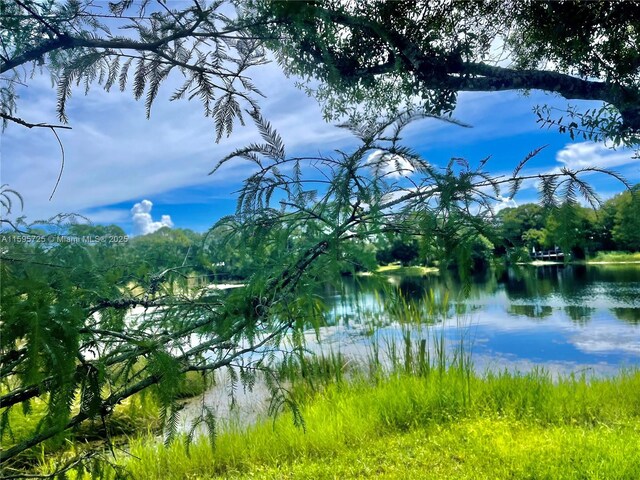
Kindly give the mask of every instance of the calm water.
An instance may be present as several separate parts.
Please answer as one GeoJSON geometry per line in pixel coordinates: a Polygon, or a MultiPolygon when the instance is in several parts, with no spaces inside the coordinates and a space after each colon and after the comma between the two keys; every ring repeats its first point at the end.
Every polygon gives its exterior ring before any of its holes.
{"type": "MultiPolygon", "coordinates": [[[[372,351],[372,343],[379,345],[383,358],[394,343],[402,354],[405,334],[416,342],[427,337],[431,348],[433,338],[445,338],[452,350],[463,338],[466,350],[471,352],[474,365],[481,374],[488,369],[527,371],[541,366],[552,374],[585,373],[589,375],[609,375],[628,367],[640,368],[640,266],[567,266],[524,267],[474,278],[468,292],[464,293],[462,285],[451,276],[404,277],[392,276],[379,280],[368,277],[344,280],[339,291],[329,286],[321,293],[328,307],[327,324],[307,334],[307,350],[319,352],[340,352],[351,359],[366,362],[372,351]],[[415,303],[411,306],[420,312],[421,323],[403,324],[391,311],[398,292],[415,303]],[[429,311],[429,305],[448,305],[437,312],[429,311]],[[433,300],[424,300],[430,294],[433,300]]],[[[230,409],[228,382],[223,373],[218,384],[199,398],[187,403],[181,415],[180,427],[186,432],[205,404],[217,412],[218,418],[242,425],[249,424],[267,413],[270,398],[268,390],[260,380],[252,391],[238,389],[234,413],[230,409]]]]}
{"type": "Polygon", "coordinates": [[[373,340],[387,344],[401,340],[403,329],[414,337],[424,336],[425,327],[404,327],[384,304],[399,291],[423,312],[423,323],[430,324],[430,334],[437,333],[452,341],[463,338],[477,368],[528,370],[537,364],[557,373],[588,371],[599,374],[613,373],[622,368],[640,366],[640,265],[601,265],[595,266],[560,266],[524,267],[474,278],[466,294],[461,283],[452,276],[403,277],[391,276],[383,281],[367,277],[345,280],[340,293],[329,288],[323,293],[329,308],[329,324],[321,330],[323,349],[329,348],[354,356],[366,355],[367,348],[373,340]],[[443,314],[430,314],[426,311],[429,304],[444,304],[446,299],[448,306],[443,314]],[[424,295],[432,295],[436,302],[425,302],[424,295]]]}

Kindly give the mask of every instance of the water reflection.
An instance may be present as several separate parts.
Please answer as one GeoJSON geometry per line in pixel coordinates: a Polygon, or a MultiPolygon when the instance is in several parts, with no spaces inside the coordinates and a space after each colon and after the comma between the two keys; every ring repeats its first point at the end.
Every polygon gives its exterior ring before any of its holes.
{"type": "Polygon", "coordinates": [[[350,325],[360,332],[384,328],[389,332],[408,322],[400,318],[408,300],[420,314],[410,316],[412,321],[441,325],[445,329],[456,327],[462,318],[473,334],[474,356],[495,359],[502,365],[505,360],[541,363],[560,362],[599,368],[640,365],[640,266],[554,266],[525,267],[492,272],[473,278],[470,288],[466,288],[454,274],[432,275],[421,277],[363,277],[345,280],[339,291],[327,289],[325,296],[330,308],[329,322],[333,325],[350,325]],[[433,305],[448,303],[448,309],[443,312],[433,312],[433,305]]]}
{"type": "Polygon", "coordinates": [[[507,278],[502,282],[509,298],[513,300],[534,298],[541,299],[552,299],[561,298],[563,302],[578,305],[588,303],[596,296],[602,299],[607,298],[616,302],[628,302],[634,305],[640,306],[640,267],[568,265],[568,266],[556,265],[537,267],[526,267],[508,270],[507,278]]]}
{"type": "Polygon", "coordinates": [[[538,319],[542,319],[551,316],[553,313],[553,308],[545,305],[534,304],[532,305],[511,305],[507,311],[512,315],[523,315],[532,318],[538,319]]]}
{"type": "Polygon", "coordinates": [[[563,308],[565,312],[571,320],[575,323],[583,326],[587,324],[591,316],[595,313],[596,309],[587,306],[573,305],[568,305],[563,308]]]}
{"type": "Polygon", "coordinates": [[[638,326],[640,325],[640,308],[616,307],[611,309],[614,314],[618,319],[631,325],[638,326]]]}

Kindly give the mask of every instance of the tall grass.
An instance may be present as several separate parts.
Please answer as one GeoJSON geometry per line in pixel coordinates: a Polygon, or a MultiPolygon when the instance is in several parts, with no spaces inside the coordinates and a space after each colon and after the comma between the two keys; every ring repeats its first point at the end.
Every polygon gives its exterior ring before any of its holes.
{"type": "Polygon", "coordinates": [[[218,435],[213,446],[210,439],[203,436],[190,445],[183,436],[167,447],[156,437],[145,435],[131,439],[127,454],[119,455],[116,461],[137,479],[282,478],[368,478],[499,479],[640,479],[640,371],[627,371],[611,378],[591,378],[584,374],[556,378],[542,368],[526,373],[504,371],[479,374],[474,370],[465,329],[453,340],[438,323],[449,310],[433,297],[419,307],[399,299],[390,309],[399,325],[399,336],[387,336],[375,332],[364,363],[358,364],[337,351],[312,356],[301,353],[287,357],[277,372],[281,381],[287,384],[304,420],[302,427],[294,425],[294,412],[287,411],[273,420],[229,428],[218,435]]]}
{"type": "Polygon", "coordinates": [[[475,373],[463,336],[453,344],[449,343],[442,328],[418,326],[410,321],[414,313],[406,309],[399,342],[377,338],[372,341],[366,365],[356,366],[339,353],[296,357],[281,369],[282,378],[290,382],[304,420],[304,428],[295,427],[292,414],[286,413],[271,421],[231,430],[219,435],[214,446],[202,437],[187,448],[184,438],[167,447],[147,436],[131,441],[129,455],[119,460],[136,479],[263,478],[466,478],[640,479],[640,371],[627,371],[613,378],[589,378],[586,374],[555,378],[541,368],[527,373],[499,372],[475,373]]]}
{"type": "MultiPolygon", "coordinates": [[[[288,414],[268,422],[220,434],[214,448],[202,438],[187,450],[182,440],[167,447],[148,437],[136,439],[130,445],[131,455],[120,459],[135,478],[156,479],[202,478],[240,476],[283,478],[286,472],[310,479],[314,470],[330,477],[347,470],[355,454],[380,458],[387,463],[410,443],[420,456],[448,453],[446,458],[423,459],[425,464],[438,463],[444,474],[436,478],[640,478],[640,372],[631,372],[607,379],[588,379],[584,377],[568,377],[554,382],[546,372],[537,371],[524,375],[504,373],[481,376],[470,373],[462,378],[460,369],[449,368],[423,377],[399,371],[373,383],[364,377],[339,384],[329,384],[302,408],[305,429],[295,427],[288,414]],[[527,467],[540,474],[528,474],[527,467]]],[[[390,469],[402,473],[402,465],[389,465],[390,469]]],[[[409,469],[405,474],[425,479],[409,469]]]]}

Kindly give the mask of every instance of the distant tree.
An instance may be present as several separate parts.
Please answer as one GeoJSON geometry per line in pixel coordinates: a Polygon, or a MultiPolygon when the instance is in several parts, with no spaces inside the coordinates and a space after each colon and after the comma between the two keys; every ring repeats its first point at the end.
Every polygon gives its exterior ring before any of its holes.
{"type": "Polygon", "coordinates": [[[123,238],[128,237],[122,228],[116,225],[104,225],[82,224],[73,224],[69,226],[68,233],[78,237],[89,237],[95,240],[100,240],[106,243],[124,243],[123,238]]]}
{"type": "Polygon", "coordinates": [[[615,223],[616,205],[618,201],[618,195],[612,198],[607,200],[601,204],[597,211],[594,228],[595,228],[595,237],[598,250],[610,251],[618,249],[613,237],[613,231],[615,223]]]}
{"type": "Polygon", "coordinates": [[[548,216],[545,228],[546,232],[546,247],[551,248],[558,245],[565,253],[572,253],[575,258],[584,258],[589,251],[595,250],[598,244],[596,237],[598,233],[596,221],[596,213],[593,209],[582,207],[574,201],[569,200],[562,203],[559,207],[551,209],[548,216]]]}
{"type": "Polygon", "coordinates": [[[531,228],[523,233],[521,237],[525,245],[530,252],[534,249],[539,250],[543,248],[548,245],[547,237],[548,233],[546,229],[539,229],[531,228]]]}
{"type": "Polygon", "coordinates": [[[156,231],[145,235],[133,237],[129,240],[128,251],[132,263],[145,266],[146,271],[159,271],[165,268],[179,268],[184,267],[185,274],[197,267],[196,263],[201,241],[200,235],[192,231],[175,228],[163,227],[156,231]]]}
{"type": "Polygon", "coordinates": [[[636,185],[632,191],[626,191],[619,195],[615,202],[616,209],[614,219],[614,225],[612,233],[612,237],[620,249],[627,250],[640,251],[640,186],[636,185]]]}
{"type": "Polygon", "coordinates": [[[401,264],[406,266],[418,259],[420,252],[418,241],[414,239],[410,239],[394,238],[389,244],[377,251],[376,256],[377,260],[382,264],[387,264],[395,262],[400,262],[401,264]]]}
{"type": "Polygon", "coordinates": [[[508,245],[519,247],[530,244],[531,234],[525,239],[525,234],[532,230],[540,230],[544,228],[546,215],[545,210],[539,205],[531,203],[527,203],[516,207],[502,209],[497,215],[497,220],[498,236],[502,238],[508,245]]]}

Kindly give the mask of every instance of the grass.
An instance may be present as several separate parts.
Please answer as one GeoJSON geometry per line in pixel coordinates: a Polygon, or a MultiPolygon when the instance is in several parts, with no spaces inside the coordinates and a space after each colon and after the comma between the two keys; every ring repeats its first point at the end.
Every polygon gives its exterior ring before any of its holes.
{"type": "Polygon", "coordinates": [[[404,266],[397,264],[389,264],[391,265],[379,266],[375,273],[390,274],[408,276],[422,276],[439,271],[437,267],[411,266],[404,266]]]}
{"type": "MultiPolygon", "coordinates": [[[[101,418],[83,423],[79,428],[72,431],[66,431],[45,442],[41,446],[25,451],[18,460],[25,465],[42,462],[42,456],[51,454],[65,456],[74,444],[79,445],[110,437],[119,442],[122,436],[135,434],[142,431],[157,431],[161,428],[160,415],[160,403],[152,391],[137,394],[123,401],[116,406],[112,415],[103,422],[101,418]]],[[[2,448],[7,449],[34,435],[38,430],[47,413],[47,406],[44,399],[37,398],[30,401],[27,411],[18,404],[9,409],[7,426],[1,433],[2,448]]],[[[201,375],[195,372],[187,372],[176,394],[179,399],[197,396],[203,393],[208,385],[201,375]]],[[[79,407],[77,401],[71,411],[71,417],[78,412],[79,407]]],[[[4,413],[6,409],[2,408],[0,414],[4,413]]]]}
{"type": "MultiPolygon", "coordinates": [[[[374,339],[365,365],[354,364],[337,352],[324,356],[292,355],[274,372],[289,390],[294,407],[272,420],[246,426],[231,425],[217,434],[214,442],[204,435],[191,443],[183,436],[166,446],[153,431],[130,439],[126,453],[117,452],[115,464],[136,479],[162,480],[226,478],[416,478],[439,479],[640,479],[640,370],[622,372],[612,378],[589,378],[585,374],[556,378],[543,370],[476,374],[462,337],[448,347],[443,333],[420,323],[424,319],[446,315],[434,296],[426,299],[424,312],[408,302],[399,302],[390,313],[402,324],[402,339],[397,343],[374,339]],[[301,414],[304,428],[295,425],[301,414]]],[[[62,461],[44,457],[39,473],[50,474],[62,461]]],[[[104,465],[106,478],[120,478],[112,466],[104,465]]],[[[68,479],[89,478],[69,471],[68,479]]]]}
{"type": "Polygon", "coordinates": [[[275,478],[367,478],[500,479],[640,479],[640,372],[623,373],[614,378],[596,379],[569,377],[553,381],[547,373],[477,375],[455,367],[442,372],[434,371],[425,376],[398,373],[373,381],[369,378],[333,383],[305,398],[301,407],[306,429],[295,427],[289,414],[242,430],[231,430],[218,436],[213,451],[207,439],[201,438],[187,450],[184,438],[166,447],[148,436],[131,441],[129,455],[119,460],[136,479],[275,478]]]}
{"type": "Polygon", "coordinates": [[[616,252],[598,252],[596,256],[588,260],[587,263],[636,263],[640,263],[640,252],[633,253],[623,252],[616,252]]]}

